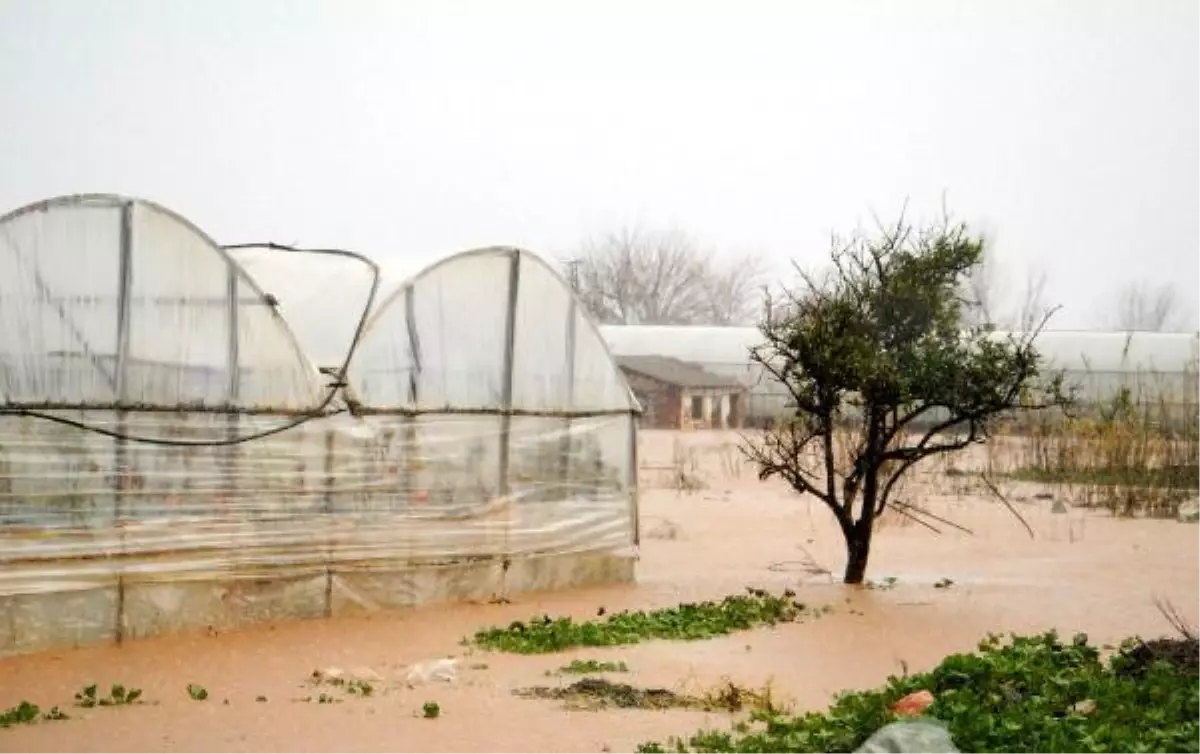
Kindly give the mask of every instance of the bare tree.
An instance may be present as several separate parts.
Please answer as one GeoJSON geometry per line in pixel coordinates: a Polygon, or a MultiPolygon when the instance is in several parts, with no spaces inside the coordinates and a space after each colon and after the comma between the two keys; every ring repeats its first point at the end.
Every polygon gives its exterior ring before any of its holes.
{"type": "Polygon", "coordinates": [[[1042,270],[1031,269],[1027,272],[1025,289],[1022,294],[1021,302],[1012,321],[1013,329],[1022,332],[1031,332],[1044,323],[1051,309],[1045,302],[1046,273],[1042,270]]]}
{"type": "Polygon", "coordinates": [[[982,248],[980,262],[968,272],[960,285],[961,289],[960,294],[964,305],[962,311],[965,326],[982,326],[999,324],[1003,296],[1001,275],[1001,271],[989,244],[981,238],[982,248]]]}
{"type": "Polygon", "coordinates": [[[1046,274],[1043,270],[1031,268],[1027,271],[1025,285],[1015,302],[1008,300],[1004,271],[992,251],[992,238],[981,237],[982,251],[980,261],[965,276],[960,285],[960,296],[962,300],[963,323],[968,326],[993,326],[1021,332],[1031,331],[1044,320],[1049,308],[1045,302],[1046,274]]]}
{"type": "Polygon", "coordinates": [[[1129,284],[1120,290],[1117,296],[1116,311],[1110,318],[1119,329],[1126,331],[1162,331],[1171,329],[1177,325],[1179,304],[1175,287],[1170,283],[1154,288],[1143,282],[1129,284]]]}
{"type": "Polygon", "coordinates": [[[624,228],[584,242],[579,258],[569,261],[571,282],[582,302],[600,322],[615,324],[739,324],[755,320],[763,264],[757,256],[737,257],[721,265],[691,237],[679,230],[651,231],[635,228],[624,228]]]}
{"type": "Polygon", "coordinates": [[[731,258],[722,264],[710,263],[705,285],[709,308],[706,324],[719,325],[739,325],[756,322],[762,303],[761,286],[764,274],[764,262],[760,256],[751,254],[731,258]]]}

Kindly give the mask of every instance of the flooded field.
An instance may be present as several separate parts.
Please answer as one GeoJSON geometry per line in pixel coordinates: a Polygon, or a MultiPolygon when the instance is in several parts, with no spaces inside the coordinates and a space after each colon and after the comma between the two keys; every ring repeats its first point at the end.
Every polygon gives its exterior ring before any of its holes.
{"type": "Polygon", "coordinates": [[[770,684],[775,696],[799,708],[822,708],[838,690],[877,685],[892,673],[929,668],[949,652],[970,650],[986,632],[1058,630],[1065,635],[1084,630],[1098,643],[1169,632],[1154,598],[1170,599],[1193,625],[1200,619],[1197,528],[1170,520],[1123,520],[1069,506],[1051,488],[1008,484],[1003,491],[1034,531],[1034,538],[1001,504],[971,483],[971,476],[936,467],[909,483],[905,497],[971,532],[940,525],[940,534],[891,513],[880,523],[868,572],[872,588],[850,588],[838,583],[845,556],[839,532],[820,502],[798,498],[777,483],[762,483],[736,460],[733,435],[645,433],[643,439],[642,547],[636,586],[522,596],[509,605],[454,605],[368,619],[305,622],[212,636],[177,637],[0,660],[0,709],[26,699],[47,708],[59,704],[73,719],[0,730],[0,751],[632,751],[639,742],[730,724],[731,714],[694,708],[580,710],[555,699],[518,697],[514,689],[571,684],[580,677],[553,674],[573,659],[623,663],[627,669],[611,680],[696,695],[727,681],[752,689],[770,684]],[[632,646],[526,656],[467,650],[459,641],[481,628],[545,613],[586,619],[625,608],[645,609],[744,592],[747,586],[778,591],[790,587],[805,604],[831,608],[820,618],[698,642],[650,642],[632,646]],[[374,693],[323,705],[308,680],[314,670],[335,668],[372,680],[374,693]],[[142,688],[145,704],[83,710],[70,705],[75,692],[92,683],[142,688]],[[459,657],[456,681],[405,682],[410,665],[451,655],[459,657]],[[683,490],[675,482],[682,467],[696,483],[683,490]],[[203,702],[189,696],[188,686],[208,692],[203,702]],[[425,703],[437,703],[438,717],[425,718],[425,703]]]}

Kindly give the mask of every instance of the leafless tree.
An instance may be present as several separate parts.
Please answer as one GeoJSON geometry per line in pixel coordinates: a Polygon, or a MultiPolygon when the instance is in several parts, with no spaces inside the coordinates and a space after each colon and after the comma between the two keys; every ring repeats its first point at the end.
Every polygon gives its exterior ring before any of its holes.
{"type": "Polygon", "coordinates": [[[964,324],[970,326],[994,325],[999,328],[1028,333],[1044,320],[1049,309],[1045,301],[1046,273],[1040,269],[1030,268],[1027,272],[1024,286],[1015,302],[1008,300],[1004,271],[992,250],[992,238],[985,238],[983,250],[979,263],[967,274],[961,285],[960,295],[964,303],[963,312],[964,324]]]}
{"type": "Polygon", "coordinates": [[[998,324],[1003,295],[1001,273],[990,244],[984,243],[983,252],[977,265],[965,276],[960,293],[964,303],[963,311],[964,323],[968,326],[982,326],[992,324],[998,324]]]}
{"type": "Polygon", "coordinates": [[[1045,321],[1051,309],[1045,302],[1046,272],[1031,268],[1027,273],[1025,286],[1022,295],[1021,302],[1012,321],[1014,329],[1020,332],[1032,332],[1045,321]]]}
{"type": "Polygon", "coordinates": [[[600,322],[615,324],[703,324],[726,325],[753,322],[756,317],[763,265],[759,256],[745,255],[719,262],[690,236],[679,230],[653,231],[637,228],[623,228],[586,241],[579,256],[568,263],[571,268],[570,280],[582,302],[600,322]]]}
{"type": "Polygon", "coordinates": [[[720,263],[711,262],[705,284],[709,305],[707,324],[720,325],[742,325],[756,322],[762,301],[761,288],[764,275],[764,261],[759,255],[750,254],[735,256],[720,263]]]}
{"type": "Polygon", "coordinates": [[[1171,329],[1177,325],[1179,303],[1175,287],[1169,283],[1154,288],[1144,282],[1128,284],[1120,290],[1117,297],[1115,314],[1109,317],[1119,329],[1126,331],[1162,331],[1171,329]]]}

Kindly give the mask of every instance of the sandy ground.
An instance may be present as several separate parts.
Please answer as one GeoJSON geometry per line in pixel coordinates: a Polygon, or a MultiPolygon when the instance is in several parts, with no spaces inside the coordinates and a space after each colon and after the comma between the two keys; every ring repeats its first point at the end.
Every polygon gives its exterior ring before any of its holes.
{"type": "Polygon", "coordinates": [[[1058,630],[1065,635],[1084,630],[1097,642],[1113,642],[1131,634],[1157,635],[1168,631],[1153,598],[1169,598],[1194,625],[1200,617],[1197,527],[1172,521],[1120,520],[1076,509],[1054,514],[1044,488],[1016,487],[1005,489],[1035,531],[1034,539],[995,501],[974,493],[960,478],[932,472],[913,480],[906,497],[972,530],[970,535],[947,528],[939,535],[896,516],[886,518],[877,535],[868,576],[875,580],[897,579],[892,589],[845,588],[813,566],[840,572],[844,559],[840,538],[826,510],[729,463],[732,437],[694,433],[680,440],[709,488],[690,494],[654,487],[657,467],[670,465],[676,438],[662,433],[644,434],[643,551],[636,586],[522,596],[509,605],[456,605],[359,620],[313,621],[221,635],[148,640],[130,644],[0,660],[0,709],[27,699],[45,707],[62,705],[72,720],[0,730],[0,751],[631,751],[641,741],[729,725],[727,715],[687,711],[567,711],[558,702],[517,699],[511,689],[551,682],[544,674],[575,658],[622,660],[630,666],[627,682],[696,691],[726,679],[757,687],[767,683],[800,708],[820,708],[839,690],[876,685],[895,672],[928,668],[949,652],[971,649],[986,632],[1058,630]],[[292,701],[308,694],[301,683],[316,668],[369,669],[385,678],[401,678],[410,663],[467,651],[458,642],[478,628],[543,613],[593,617],[598,609],[647,608],[738,592],[748,585],[775,590],[791,587],[810,605],[831,604],[833,612],[817,620],[696,643],[658,643],[540,656],[513,656],[476,652],[462,659],[458,682],[389,690],[374,697],[330,705],[292,701]],[[116,683],[143,688],[148,705],[78,711],[69,703],[81,685],[116,683]],[[418,717],[424,701],[437,701],[443,713],[436,721],[418,717]],[[184,691],[190,682],[208,688],[209,701],[192,701],[184,691]],[[942,577],[955,581],[947,590],[932,587],[942,577]]]}

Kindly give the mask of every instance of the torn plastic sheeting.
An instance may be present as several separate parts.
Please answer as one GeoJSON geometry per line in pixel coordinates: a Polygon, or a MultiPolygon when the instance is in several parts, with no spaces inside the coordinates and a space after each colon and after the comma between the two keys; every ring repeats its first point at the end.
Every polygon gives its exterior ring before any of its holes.
{"type": "Polygon", "coordinates": [[[904,754],[911,753],[940,754],[950,754],[959,752],[952,739],[947,728],[941,721],[934,718],[925,717],[888,723],[873,734],[855,751],[863,753],[889,753],[904,754]]]}

